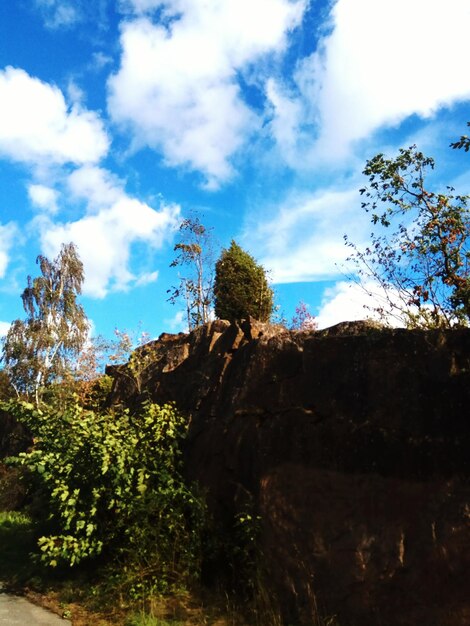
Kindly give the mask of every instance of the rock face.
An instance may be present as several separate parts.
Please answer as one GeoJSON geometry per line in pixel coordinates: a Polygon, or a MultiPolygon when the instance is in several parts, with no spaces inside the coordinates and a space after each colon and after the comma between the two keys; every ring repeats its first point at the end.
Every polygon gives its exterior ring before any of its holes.
{"type": "Polygon", "coordinates": [[[139,383],[132,388],[127,377],[115,370],[114,401],[145,393],[158,403],[172,400],[191,417],[187,456],[188,473],[207,488],[211,506],[220,519],[228,518],[252,501],[262,520],[261,546],[269,595],[277,601],[285,624],[320,625],[319,616],[332,617],[342,626],[469,626],[470,618],[470,330],[437,331],[380,330],[365,323],[351,323],[316,332],[291,332],[249,321],[239,326],[218,320],[187,335],[166,335],[143,349],[153,351],[154,363],[139,374],[139,383]]]}

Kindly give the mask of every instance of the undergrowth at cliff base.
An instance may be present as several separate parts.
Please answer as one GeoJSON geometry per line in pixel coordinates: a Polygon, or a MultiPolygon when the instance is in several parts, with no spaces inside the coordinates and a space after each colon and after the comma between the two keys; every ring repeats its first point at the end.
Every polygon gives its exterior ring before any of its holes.
{"type": "Polygon", "coordinates": [[[188,423],[172,405],[159,406],[148,402],[136,414],[119,408],[102,412],[86,409],[77,402],[60,403],[60,408],[43,404],[40,408],[25,401],[2,402],[0,407],[26,426],[34,442],[29,450],[9,459],[8,464],[25,485],[24,508],[19,512],[0,513],[0,579],[7,580],[15,588],[29,588],[40,594],[59,613],[72,618],[75,626],[125,625],[130,626],[205,625],[234,626],[244,624],[277,626],[283,623],[270,595],[258,545],[262,522],[251,502],[222,529],[209,515],[201,493],[184,479],[182,449],[188,423]],[[202,589],[201,570],[212,563],[214,567],[213,591],[202,589]],[[220,562],[225,565],[226,577],[220,571],[220,562]]]}
{"type": "Polygon", "coordinates": [[[130,597],[137,598],[156,593],[166,593],[186,585],[198,578],[201,558],[201,531],[205,518],[205,504],[193,486],[187,484],[183,478],[181,445],[186,433],[186,421],[171,405],[159,406],[147,402],[137,415],[125,410],[113,410],[103,413],[86,410],[75,402],[60,410],[44,405],[39,408],[29,403],[14,401],[3,404],[2,408],[27,426],[33,437],[34,445],[30,450],[9,459],[9,464],[21,468],[30,486],[31,502],[29,509],[36,527],[42,529],[37,541],[37,559],[49,567],[74,567],[87,561],[105,563],[115,571],[114,586],[130,597]]]}
{"type": "MultiPolygon", "coordinates": [[[[204,499],[196,487],[184,480],[182,450],[188,421],[171,405],[160,406],[147,402],[135,413],[119,408],[101,411],[84,408],[78,399],[71,401],[61,397],[60,403],[35,405],[17,400],[2,403],[0,408],[27,427],[33,444],[28,450],[8,459],[9,471],[23,482],[24,495],[22,512],[4,513],[4,524],[0,526],[0,535],[22,562],[13,563],[13,568],[0,572],[0,577],[18,587],[31,588],[47,597],[57,596],[57,601],[80,625],[80,605],[107,617],[114,624],[123,624],[127,613],[136,624],[182,623],[207,624],[208,615],[224,615],[220,624],[249,623],[241,618],[240,603],[236,603],[232,584],[215,592],[203,591],[200,581],[202,562],[210,561],[219,530],[208,514],[204,499]],[[18,540],[24,547],[18,551],[18,540]]],[[[248,515],[236,519],[228,551],[226,545],[223,552],[235,579],[238,572],[251,593],[253,525],[248,515]]],[[[0,546],[1,562],[8,562],[8,553],[0,546]]]]}
{"type": "Polygon", "coordinates": [[[25,513],[12,511],[0,511],[0,580],[8,580],[12,585],[29,577],[32,573],[32,565],[29,558],[29,554],[34,547],[34,532],[31,520],[25,513]]]}

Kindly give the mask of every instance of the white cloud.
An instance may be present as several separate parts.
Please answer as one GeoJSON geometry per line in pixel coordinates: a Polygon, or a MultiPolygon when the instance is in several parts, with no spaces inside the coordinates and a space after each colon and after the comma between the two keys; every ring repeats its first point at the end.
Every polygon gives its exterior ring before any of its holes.
{"type": "MultiPolygon", "coordinates": [[[[379,286],[370,283],[362,286],[358,283],[341,281],[331,288],[326,289],[323,295],[319,313],[316,317],[319,328],[327,328],[340,322],[370,319],[380,321],[381,317],[376,309],[386,304],[384,295],[379,286]]],[[[392,326],[404,326],[403,321],[398,320],[396,315],[390,315],[386,318],[388,324],[392,326]]],[[[388,297],[392,296],[392,292],[388,292],[388,297]]]]}
{"type": "Polygon", "coordinates": [[[279,208],[274,211],[270,220],[264,219],[255,234],[251,233],[250,247],[261,251],[260,257],[264,266],[271,271],[272,280],[276,283],[284,283],[317,280],[339,276],[349,253],[342,237],[347,233],[351,240],[359,243],[363,241],[368,221],[359,207],[357,187],[341,191],[322,189],[312,194],[292,194],[287,197],[279,208]]]}
{"type": "Polygon", "coordinates": [[[11,222],[5,225],[0,224],[0,278],[4,278],[9,261],[9,255],[10,251],[13,246],[18,233],[17,226],[11,222]]]}
{"type": "Polygon", "coordinates": [[[316,317],[319,328],[327,328],[340,322],[360,320],[373,317],[373,313],[369,309],[373,302],[366,292],[358,285],[354,283],[341,281],[333,287],[326,290],[323,296],[319,312],[316,317]]]}
{"type": "Polygon", "coordinates": [[[89,66],[89,68],[95,71],[99,71],[109,65],[113,64],[113,58],[101,51],[97,51],[92,54],[92,61],[89,66]]]}
{"type": "Polygon", "coordinates": [[[42,18],[46,27],[53,30],[63,29],[69,29],[87,22],[88,27],[97,28],[103,30],[109,27],[109,20],[108,11],[110,0],[30,0],[35,6],[42,18]]]}
{"type": "MultiPolygon", "coordinates": [[[[271,116],[268,127],[284,161],[304,176],[306,168],[316,173],[309,184],[318,191],[308,194],[293,194],[272,210],[270,216],[262,215],[257,229],[250,225],[251,248],[256,250],[266,268],[271,268],[274,282],[310,281],[339,276],[349,253],[342,239],[345,233],[359,246],[369,240],[370,222],[360,207],[358,191],[364,181],[359,175],[365,161],[367,144],[376,130],[399,124],[414,113],[430,120],[423,130],[425,149],[434,152],[433,141],[441,143],[446,130],[434,119],[440,108],[470,97],[470,74],[466,67],[470,52],[470,40],[466,34],[470,25],[470,3],[466,0],[452,0],[447,4],[434,0],[398,0],[394,3],[383,0],[337,0],[332,6],[330,32],[322,38],[315,53],[300,62],[290,83],[287,77],[267,80],[265,89],[271,116]],[[331,179],[333,171],[337,172],[334,190],[321,187],[331,179]],[[345,176],[351,176],[347,189],[343,191],[345,176]]],[[[386,149],[375,144],[374,153],[386,149]]],[[[415,136],[410,143],[423,138],[415,136]]]]}
{"type": "Polygon", "coordinates": [[[78,170],[70,176],[69,185],[72,196],[87,199],[87,215],[75,221],[61,224],[52,222],[45,216],[37,221],[41,234],[42,247],[47,256],[55,256],[63,243],[72,241],[76,244],[85,269],[84,293],[93,297],[103,298],[110,290],[124,290],[137,284],[144,284],[156,279],[156,272],[147,272],[133,267],[132,249],[134,244],[141,243],[152,249],[160,248],[166,238],[170,237],[177,225],[180,210],[177,205],[161,203],[158,211],[146,204],[127,195],[120,181],[103,169],[89,167],[82,170],[78,170]]]}
{"type": "Polygon", "coordinates": [[[54,29],[72,26],[81,19],[81,14],[77,7],[74,3],[67,0],[35,0],[35,4],[42,14],[45,24],[49,28],[54,29]]]}
{"type": "Polygon", "coordinates": [[[382,126],[395,126],[412,114],[428,117],[434,115],[439,108],[470,97],[470,76],[466,63],[470,55],[470,39],[467,34],[470,23],[470,3],[466,0],[450,0],[444,3],[440,0],[396,0],[392,2],[384,0],[337,0],[332,13],[334,29],[315,53],[301,63],[296,77],[307,117],[319,124],[319,135],[315,151],[317,159],[345,157],[352,142],[366,137],[382,126]]]}
{"type": "Polygon", "coordinates": [[[55,189],[41,184],[30,184],[28,188],[28,193],[31,203],[39,208],[52,214],[57,213],[58,209],[57,201],[59,194],[55,189]]]}
{"type": "Polygon", "coordinates": [[[196,2],[188,0],[157,2],[135,0],[131,3],[137,12],[160,7],[173,19],[165,25],[155,24],[146,16],[123,23],[121,36],[122,56],[120,69],[109,81],[108,108],[114,120],[129,127],[134,134],[137,145],[147,145],[162,152],[167,163],[172,166],[186,166],[203,174],[209,187],[216,187],[234,173],[229,159],[239,150],[258,122],[254,114],[243,100],[236,74],[266,54],[280,52],[286,48],[288,32],[300,23],[306,4],[306,0],[214,0],[210,2],[196,2]]]}
{"type": "Polygon", "coordinates": [[[119,201],[123,195],[123,183],[115,175],[108,171],[99,167],[93,166],[83,166],[70,174],[67,181],[68,188],[73,197],[87,200],[88,204],[88,209],[94,212],[107,207],[111,206],[119,201]]]}
{"type": "Polygon", "coordinates": [[[86,95],[83,89],[76,83],[74,79],[70,79],[67,86],[67,97],[69,102],[79,107],[86,101],[86,95]]]}
{"type": "Polygon", "coordinates": [[[157,271],[153,271],[155,272],[150,272],[144,273],[138,277],[135,283],[136,286],[145,286],[152,283],[157,281],[158,279],[159,272],[157,271]]]}
{"type": "Polygon", "coordinates": [[[0,321],[0,337],[2,337],[6,336],[8,332],[11,325],[11,323],[9,322],[0,321]]]}
{"type": "Polygon", "coordinates": [[[164,320],[165,327],[170,329],[171,331],[178,332],[188,332],[188,327],[186,317],[184,311],[178,311],[172,318],[168,318],[164,320]]]}
{"type": "Polygon", "coordinates": [[[31,76],[22,69],[8,67],[0,71],[0,155],[16,160],[40,165],[49,163],[62,164],[69,162],[79,164],[98,162],[107,153],[109,141],[102,122],[97,114],[74,105],[69,109],[62,93],[58,88],[31,76]]]}
{"type": "Polygon", "coordinates": [[[295,97],[276,81],[271,78],[266,83],[266,96],[272,108],[272,118],[269,124],[270,131],[277,143],[284,160],[289,164],[295,164],[297,159],[298,150],[300,139],[300,129],[302,118],[304,112],[300,100],[295,97]]]}

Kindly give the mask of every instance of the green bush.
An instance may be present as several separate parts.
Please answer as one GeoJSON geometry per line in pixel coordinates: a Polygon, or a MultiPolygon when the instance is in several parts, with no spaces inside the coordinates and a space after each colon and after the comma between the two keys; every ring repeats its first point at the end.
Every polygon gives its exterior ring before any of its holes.
{"type": "Polygon", "coordinates": [[[49,407],[39,409],[32,404],[14,401],[3,406],[29,427],[34,439],[33,449],[9,460],[13,464],[27,469],[43,504],[35,513],[45,523],[48,530],[38,541],[41,561],[52,567],[62,564],[72,566],[84,560],[103,555],[117,563],[130,582],[134,594],[168,590],[175,585],[180,586],[196,575],[199,569],[201,528],[204,522],[205,511],[201,500],[182,478],[181,445],[187,430],[186,420],[170,405],[160,406],[146,402],[138,416],[124,410],[99,414],[82,408],[75,403],[60,411],[49,407]]]}
{"type": "Polygon", "coordinates": [[[232,321],[245,319],[251,316],[259,321],[266,322],[270,320],[273,310],[273,291],[269,286],[267,277],[264,268],[256,262],[254,258],[241,248],[236,242],[232,241],[229,249],[224,249],[216,265],[214,288],[214,295],[215,313],[218,318],[232,321]]]}

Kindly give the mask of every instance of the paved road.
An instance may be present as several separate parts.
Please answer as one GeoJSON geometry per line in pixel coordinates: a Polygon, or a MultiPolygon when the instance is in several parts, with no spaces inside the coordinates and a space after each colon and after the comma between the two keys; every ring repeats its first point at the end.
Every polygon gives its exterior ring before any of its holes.
{"type": "Polygon", "coordinates": [[[4,592],[0,589],[0,626],[70,626],[71,622],[35,605],[23,598],[9,595],[4,592]]]}

